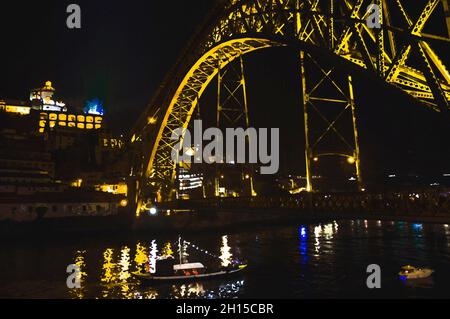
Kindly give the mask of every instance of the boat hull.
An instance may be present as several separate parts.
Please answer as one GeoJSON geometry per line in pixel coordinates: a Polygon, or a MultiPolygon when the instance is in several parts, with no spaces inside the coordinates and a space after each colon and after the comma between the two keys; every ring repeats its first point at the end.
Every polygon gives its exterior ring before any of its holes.
{"type": "Polygon", "coordinates": [[[149,282],[153,283],[164,282],[172,282],[189,281],[206,280],[219,278],[229,276],[235,275],[240,273],[246,268],[244,267],[239,268],[227,271],[221,271],[207,274],[203,274],[187,276],[154,276],[150,274],[134,273],[132,275],[143,282],[149,282]]]}
{"type": "Polygon", "coordinates": [[[401,272],[399,274],[400,278],[404,280],[423,279],[430,277],[433,273],[434,271],[430,269],[422,269],[416,272],[406,274],[401,272]]]}

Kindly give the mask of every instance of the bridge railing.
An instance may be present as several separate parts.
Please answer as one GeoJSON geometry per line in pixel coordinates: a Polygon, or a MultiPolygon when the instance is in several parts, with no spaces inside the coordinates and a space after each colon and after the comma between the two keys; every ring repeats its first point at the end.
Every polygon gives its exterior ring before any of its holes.
{"type": "Polygon", "coordinates": [[[223,209],[254,209],[291,210],[295,212],[357,214],[377,214],[423,216],[450,216],[450,189],[440,189],[442,190],[420,191],[409,191],[386,193],[306,193],[298,195],[284,196],[256,197],[216,198],[184,201],[176,203],[178,206],[199,209],[210,209],[214,210],[223,209]]]}

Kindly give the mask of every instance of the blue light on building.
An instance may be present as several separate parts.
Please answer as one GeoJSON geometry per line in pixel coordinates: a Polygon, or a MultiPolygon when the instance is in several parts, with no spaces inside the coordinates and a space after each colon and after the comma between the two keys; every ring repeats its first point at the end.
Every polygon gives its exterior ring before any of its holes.
{"type": "Polygon", "coordinates": [[[101,101],[97,98],[94,99],[86,102],[86,104],[84,110],[85,113],[88,114],[95,115],[99,115],[103,116],[104,114],[104,109],[102,101],[101,101]]]}

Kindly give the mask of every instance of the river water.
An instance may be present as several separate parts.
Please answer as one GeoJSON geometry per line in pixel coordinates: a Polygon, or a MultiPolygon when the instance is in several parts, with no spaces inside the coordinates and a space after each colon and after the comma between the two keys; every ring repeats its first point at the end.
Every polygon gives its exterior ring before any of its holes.
{"type": "Polygon", "coordinates": [[[200,282],[143,286],[130,274],[139,269],[153,269],[157,256],[173,255],[178,258],[178,236],[144,235],[111,238],[101,237],[75,237],[42,241],[34,240],[0,244],[0,297],[5,298],[417,298],[450,298],[450,230],[448,225],[358,220],[308,224],[298,224],[290,226],[237,229],[229,232],[211,232],[200,234],[182,234],[183,262],[203,262],[210,270],[235,260],[246,260],[249,266],[242,274],[234,277],[200,282]],[[400,281],[397,273],[402,265],[430,266],[436,271],[430,279],[411,282],[400,281]],[[369,275],[366,271],[369,264],[378,264],[381,268],[381,289],[368,290],[366,282],[369,275]],[[68,264],[77,264],[81,270],[81,289],[68,289],[66,283],[68,264]]]}

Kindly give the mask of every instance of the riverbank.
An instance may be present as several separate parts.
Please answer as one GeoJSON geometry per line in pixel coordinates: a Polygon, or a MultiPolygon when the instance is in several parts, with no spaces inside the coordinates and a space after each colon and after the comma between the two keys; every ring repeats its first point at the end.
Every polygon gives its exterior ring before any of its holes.
{"type": "Polygon", "coordinates": [[[48,237],[75,236],[79,235],[94,236],[111,236],[148,233],[157,234],[168,234],[205,232],[223,230],[230,230],[235,228],[244,229],[249,229],[254,226],[277,226],[306,223],[324,223],[336,220],[365,220],[398,221],[421,223],[450,224],[450,215],[423,213],[419,215],[389,214],[378,213],[330,212],[306,212],[288,208],[280,209],[226,209],[207,209],[174,213],[160,212],[156,215],[145,215],[138,218],[124,214],[114,216],[92,217],[78,217],[54,219],[47,219],[29,223],[0,222],[0,238],[29,238],[30,234],[35,239],[48,237]]]}

